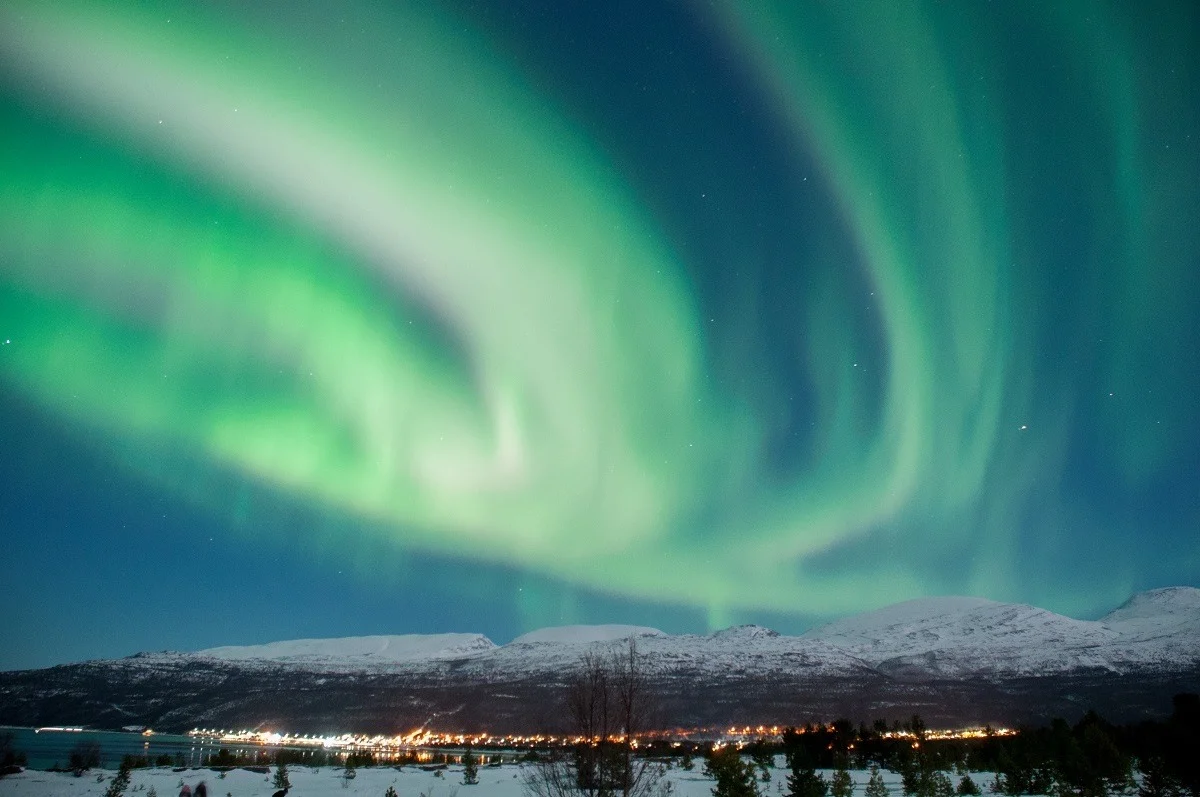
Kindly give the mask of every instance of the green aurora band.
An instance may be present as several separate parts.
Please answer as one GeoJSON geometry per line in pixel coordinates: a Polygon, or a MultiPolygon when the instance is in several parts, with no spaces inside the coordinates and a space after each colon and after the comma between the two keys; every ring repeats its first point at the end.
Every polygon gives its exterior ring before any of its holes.
{"type": "MultiPolygon", "coordinates": [[[[1172,287],[1194,279],[1195,258],[1164,207],[1197,205],[1197,188],[1153,142],[1153,119],[1190,112],[1183,97],[1143,92],[1148,42],[1106,5],[1022,5],[1027,33],[1062,54],[1092,130],[1063,145],[1062,180],[1090,179],[1081,292],[1096,298],[1064,308],[1044,250],[1053,236],[1037,221],[1067,186],[1051,186],[1032,150],[1042,105],[1021,106],[1006,47],[1014,31],[971,5],[731,3],[700,15],[743,62],[798,153],[814,153],[859,261],[796,264],[826,275],[794,322],[794,349],[812,385],[814,442],[796,471],[764,478],[765,424],[751,395],[715,375],[692,264],[597,143],[492,42],[450,13],[407,4],[343,9],[367,40],[350,53],[301,13],[267,23],[251,9],[223,15],[191,6],[8,3],[0,13],[0,64],[5,113],[0,152],[0,336],[0,381],[137,473],[220,514],[233,510],[206,473],[241,478],[360,521],[400,548],[513,566],[602,592],[704,609],[715,627],[746,611],[840,613],[932,592],[955,591],[1084,608],[1123,597],[1142,574],[1134,560],[1067,604],[1020,573],[1029,540],[1057,525],[1108,524],[1058,488],[1080,416],[1099,419],[1095,446],[1129,490],[1180,459],[1185,444],[1169,431],[1197,421],[1195,408],[1175,398],[1188,382],[1153,363],[1195,363],[1182,322],[1190,302],[1172,287]],[[1056,334],[1085,348],[1101,372],[1080,388],[1042,350],[1056,334]],[[1110,306],[1102,358],[1082,318],[1110,306]],[[857,295],[838,274],[859,268],[870,295],[857,295]]],[[[1110,554],[1124,546],[1114,518],[1096,544],[1110,554]]],[[[1180,566],[1196,567],[1194,542],[1180,566]]]]}

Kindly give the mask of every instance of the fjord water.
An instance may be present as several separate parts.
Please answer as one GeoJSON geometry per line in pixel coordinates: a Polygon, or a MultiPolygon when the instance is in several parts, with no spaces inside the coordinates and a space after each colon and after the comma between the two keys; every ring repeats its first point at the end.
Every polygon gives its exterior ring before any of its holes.
{"type": "Polygon", "coordinates": [[[115,769],[125,755],[145,756],[153,763],[154,759],[165,754],[174,758],[179,754],[183,755],[185,764],[190,767],[199,766],[206,756],[224,748],[232,752],[245,751],[252,755],[267,748],[256,745],[243,746],[217,743],[210,740],[201,740],[182,735],[158,734],[147,736],[131,732],[39,730],[28,728],[0,727],[0,734],[12,733],[12,750],[26,753],[28,768],[44,770],[56,765],[67,766],[71,751],[81,744],[94,742],[100,746],[101,767],[115,769]]]}

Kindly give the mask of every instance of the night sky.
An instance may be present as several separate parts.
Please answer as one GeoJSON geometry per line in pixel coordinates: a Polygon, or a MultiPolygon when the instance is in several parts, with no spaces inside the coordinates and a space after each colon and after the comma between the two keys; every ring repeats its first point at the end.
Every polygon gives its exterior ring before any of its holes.
{"type": "Polygon", "coordinates": [[[822,620],[923,595],[971,594],[1093,618],[1141,589],[1200,581],[1200,8],[1193,2],[562,2],[230,2],[2,3],[0,20],[0,668],[303,637],[476,630],[501,643],[530,628],[571,623],[633,623],[692,633],[752,621],[794,634],[822,620]]]}

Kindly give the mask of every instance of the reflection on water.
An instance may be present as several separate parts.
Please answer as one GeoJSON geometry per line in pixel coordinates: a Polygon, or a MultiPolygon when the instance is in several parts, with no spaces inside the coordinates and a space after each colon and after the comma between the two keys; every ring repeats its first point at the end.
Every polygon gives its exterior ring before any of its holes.
{"type": "MultiPolygon", "coordinates": [[[[302,748],[253,744],[231,744],[226,741],[171,734],[144,736],[139,733],[55,729],[38,731],[28,728],[0,727],[0,733],[12,735],[11,748],[26,754],[28,768],[42,770],[67,766],[72,751],[79,746],[93,743],[99,745],[101,767],[115,769],[125,756],[145,758],[150,766],[197,767],[208,765],[241,766],[267,766],[273,763],[278,752],[286,748],[288,764],[302,766],[344,766],[349,755],[356,766],[416,764],[425,766],[462,764],[462,750],[396,749],[381,750],[302,748]]],[[[481,751],[474,754],[480,766],[516,760],[516,754],[511,752],[481,751]]]]}

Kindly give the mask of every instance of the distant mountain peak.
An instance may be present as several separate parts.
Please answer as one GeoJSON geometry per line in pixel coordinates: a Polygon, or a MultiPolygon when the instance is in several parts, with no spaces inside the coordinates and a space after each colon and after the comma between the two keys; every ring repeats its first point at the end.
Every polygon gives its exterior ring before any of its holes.
{"type": "Polygon", "coordinates": [[[711,636],[715,639],[727,639],[731,638],[744,639],[760,639],[781,637],[780,633],[772,629],[754,624],[743,624],[716,631],[711,636]]]}
{"type": "Polygon", "coordinates": [[[1182,613],[1200,613],[1200,589],[1188,586],[1177,586],[1144,591],[1135,594],[1119,607],[1105,616],[1102,622],[1120,622],[1136,618],[1182,613]]]}

